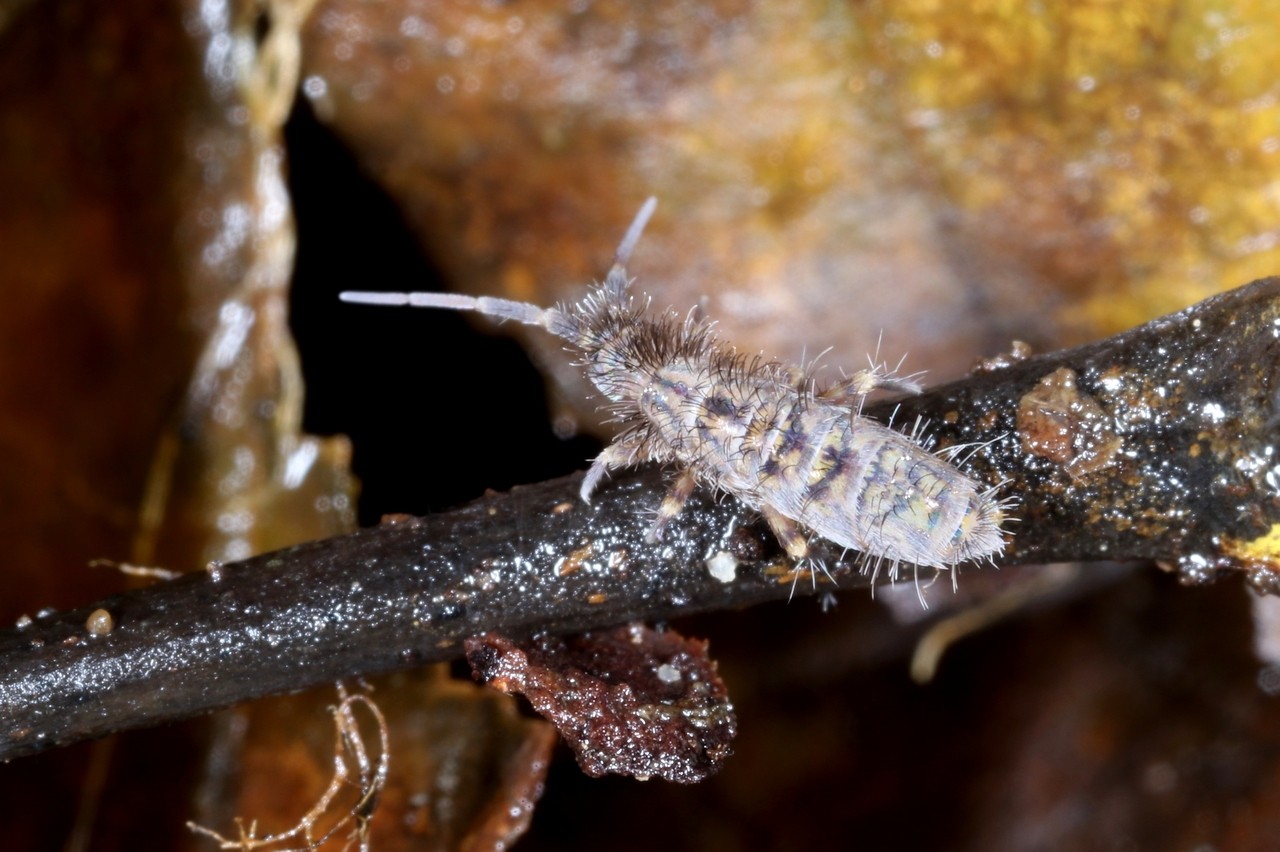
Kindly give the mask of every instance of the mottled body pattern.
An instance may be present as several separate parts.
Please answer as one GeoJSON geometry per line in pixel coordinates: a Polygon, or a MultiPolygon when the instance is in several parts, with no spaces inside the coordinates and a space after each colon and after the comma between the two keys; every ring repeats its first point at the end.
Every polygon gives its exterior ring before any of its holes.
{"type": "Polygon", "coordinates": [[[700,481],[731,493],[763,515],[791,558],[802,564],[810,558],[804,528],[838,545],[864,553],[875,571],[886,562],[893,577],[899,564],[947,568],[968,560],[991,559],[1002,551],[1003,505],[994,492],[915,439],[858,414],[865,394],[882,387],[911,391],[918,388],[875,365],[825,390],[818,390],[807,372],[775,362],[746,358],[714,336],[711,324],[692,314],[683,320],[670,312],[654,315],[629,295],[625,262],[654,207],[650,198],[632,225],[605,282],[578,303],[549,309],[502,299],[426,293],[343,293],[345,301],[469,310],[539,326],[572,344],[592,382],[611,403],[624,430],[593,462],[580,493],[586,501],[609,469],[646,461],[675,462],[682,470],[658,511],[652,534],[657,539],[700,481]]]}

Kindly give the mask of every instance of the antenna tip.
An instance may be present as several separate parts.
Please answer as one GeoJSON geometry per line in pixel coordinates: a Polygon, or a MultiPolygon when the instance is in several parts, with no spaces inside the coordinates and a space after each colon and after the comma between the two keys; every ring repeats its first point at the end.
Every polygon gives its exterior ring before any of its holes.
{"type": "Polygon", "coordinates": [[[358,291],[344,291],[339,294],[339,299],[344,302],[371,305],[389,305],[396,306],[408,304],[408,299],[405,293],[358,291]]]}

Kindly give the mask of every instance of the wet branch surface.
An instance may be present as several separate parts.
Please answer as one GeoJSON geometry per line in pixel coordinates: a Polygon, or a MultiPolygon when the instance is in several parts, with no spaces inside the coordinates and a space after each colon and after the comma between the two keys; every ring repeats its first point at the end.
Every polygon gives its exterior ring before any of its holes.
{"type": "Polygon", "coordinates": [[[1280,277],[1264,278],[1100,342],[990,368],[901,403],[896,415],[900,423],[924,416],[943,444],[997,440],[966,466],[1019,500],[1008,561],[1019,563],[1149,559],[1169,565],[1188,583],[1208,581],[1238,570],[1261,592],[1280,592],[1280,462],[1275,449],[1280,413],[1280,277]]]}
{"type": "MultiPolygon", "coordinates": [[[[486,497],[455,511],[392,523],[219,566],[0,632],[0,761],[116,731],[187,717],[262,696],[462,655],[463,640],[487,632],[522,638],[543,632],[569,634],[639,620],[657,620],[787,598],[793,591],[789,566],[759,520],[734,500],[697,495],[660,544],[645,543],[645,534],[665,484],[662,471],[629,471],[600,489],[590,507],[577,500],[580,474],[486,497]],[[114,629],[95,636],[87,625],[97,609],[109,611],[114,629]]],[[[1276,556],[1268,534],[1280,520],[1273,438],[1277,421],[1273,380],[1280,351],[1280,278],[1262,280],[1100,343],[993,367],[903,402],[868,407],[867,414],[907,424],[923,416],[941,445],[989,441],[966,466],[1020,501],[1003,564],[1153,558],[1177,566],[1188,581],[1208,580],[1227,570],[1243,570],[1256,587],[1274,591],[1276,556]]],[[[841,590],[867,586],[853,555],[826,554],[841,590]]],[[[794,594],[814,592],[804,576],[794,594]]]]}

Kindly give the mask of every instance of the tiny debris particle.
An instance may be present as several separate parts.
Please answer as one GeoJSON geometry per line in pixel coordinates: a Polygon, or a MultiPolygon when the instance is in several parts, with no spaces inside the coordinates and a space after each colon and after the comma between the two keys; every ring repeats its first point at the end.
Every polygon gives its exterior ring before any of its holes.
{"type": "Polygon", "coordinates": [[[206,566],[206,571],[209,575],[212,582],[217,583],[223,579],[223,566],[221,562],[217,560],[211,560],[206,566]]]}
{"type": "Polygon", "coordinates": [[[405,513],[386,513],[381,516],[379,522],[379,526],[417,526],[421,524],[420,519],[413,515],[405,513]]]}
{"type": "Polygon", "coordinates": [[[29,615],[25,614],[20,615],[16,621],[15,626],[20,630],[29,628],[33,624],[33,620],[29,615]]]}
{"type": "Polygon", "coordinates": [[[588,544],[571,552],[557,563],[556,569],[558,576],[567,576],[589,565],[588,561],[592,555],[592,547],[588,544]]]}
{"type": "Polygon", "coordinates": [[[1094,397],[1079,387],[1077,373],[1069,368],[1061,368],[1043,377],[1039,384],[1020,399],[1017,414],[1017,425],[1023,448],[1029,453],[1062,466],[1072,479],[1080,479],[1112,463],[1123,448],[1123,438],[1115,433],[1113,419],[1094,397]]]}
{"type": "Polygon", "coordinates": [[[1009,351],[995,356],[979,360],[973,367],[973,372],[994,372],[1008,368],[1028,359],[1033,353],[1033,349],[1030,344],[1020,340],[1014,340],[1011,344],[1009,351]]]}
{"type": "Polygon", "coordinates": [[[727,584],[733,582],[736,578],[736,569],[739,563],[738,559],[732,554],[726,551],[720,551],[706,562],[707,569],[711,576],[722,583],[727,584]]]}
{"type": "Polygon", "coordinates": [[[100,608],[93,611],[86,621],[85,626],[88,633],[92,636],[103,636],[111,633],[114,628],[114,620],[110,612],[105,609],[100,608]]]}
{"type": "Polygon", "coordinates": [[[682,675],[679,669],[669,663],[664,663],[658,667],[656,672],[658,679],[664,683],[669,684],[679,683],[682,679],[682,675]]]}
{"type": "Polygon", "coordinates": [[[573,504],[567,500],[559,503],[552,508],[552,513],[558,515],[567,513],[573,509],[573,504]]]}
{"type": "Polygon", "coordinates": [[[100,558],[92,560],[89,563],[91,567],[104,567],[116,570],[123,574],[130,576],[149,578],[166,581],[175,579],[180,576],[180,572],[158,567],[137,565],[125,562],[117,562],[113,560],[100,558]]]}
{"type": "Polygon", "coordinates": [[[608,595],[603,593],[593,593],[587,597],[587,601],[589,604],[596,605],[603,604],[608,599],[608,595]]]}

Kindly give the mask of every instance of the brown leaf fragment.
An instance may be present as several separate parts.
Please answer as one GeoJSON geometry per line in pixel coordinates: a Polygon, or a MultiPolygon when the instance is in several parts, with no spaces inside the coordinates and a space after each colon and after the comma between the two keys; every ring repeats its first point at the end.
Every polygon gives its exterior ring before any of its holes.
{"type": "Polygon", "coordinates": [[[729,745],[736,733],[736,719],[724,685],[706,652],[707,643],[635,623],[615,629],[591,632],[568,638],[542,636],[521,643],[491,632],[465,640],[466,654],[476,679],[502,691],[523,694],[538,712],[552,721],[573,749],[582,770],[593,777],[612,772],[644,779],[655,776],[683,783],[699,782],[717,771],[731,752],[729,745]]]}
{"type": "MultiPolygon", "coordinates": [[[[376,800],[356,793],[369,786],[351,773],[341,795],[329,795],[327,811],[317,812],[315,803],[326,795],[337,760],[345,761],[354,772],[353,751],[346,740],[334,744],[332,721],[324,730],[308,721],[333,717],[331,689],[280,697],[237,710],[221,742],[226,751],[209,761],[210,771],[199,783],[200,799],[191,821],[226,833],[225,841],[241,844],[246,838],[267,848],[263,838],[274,832],[280,838],[285,826],[307,823],[313,836],[332,835],[329,842],[318,847],[326,852],[348,849],[351,828],[375,852],[482,852],[511,847],[527,829],[542,789],[557,737],[551,723],[521,714],[516,698],[449,677],[447,666],[436,665],[360,681],[361,692],[377,705],[353,706],[361,725],[340,729],[362,737],[370,759],[379,755],[368,716],[385,721],[387,777],[378,781],[376,800]],[[363,801],[367,807],[352,817],[350,812],[363,801]],[[223,766],[235,769],[219,777],[223,766]]],[[[214,848],[199,837],[182,847],[195,852],[214,848]]],[[[280,845],[296,848],[304,838],[296,834],[280,845]]]]}
{"type": "Polygon", "coordinates": [[[515,699],[448,676],[446,665],[396,674],[380,681],[379,697],[391,729],[395,761],[380,806],[381,821],[374,825],[371,844],[377,852],[476,852],[510,848],[527,829],[543,787],[556,739],[553,727],[543,719],[527,717],[520,712],[515,699]]]}

